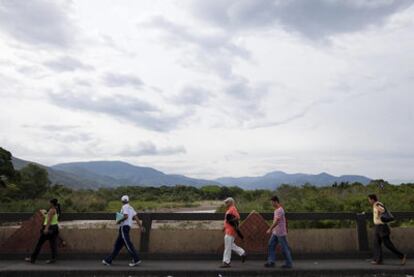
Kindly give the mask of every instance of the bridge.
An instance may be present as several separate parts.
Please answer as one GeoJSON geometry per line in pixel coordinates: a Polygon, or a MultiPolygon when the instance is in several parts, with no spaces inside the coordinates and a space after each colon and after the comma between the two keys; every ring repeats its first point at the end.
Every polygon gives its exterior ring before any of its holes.
{"type": "MultiPolygon", "coordinates": [[[[181,229],[164,227],[173,222],[185,222],[189,221],[204,222],[223,221],[224,215],[220,213],[143,213],[139,214],[147,233],[133,233],[134,243],[139,249],[144,261],[141,266],[134,268],[127,267],[127,254],[122,254],[112,267],[104,267],[99,263],[103,256],[110,251],[117,231],[109,228],[83,229],[62,229],[62,234],[69,246],[59,250],[59,262],[53,265],[45,265],[40,262],[34,265],[23,263],[22,258],[30,251],[38,235],[39,223],[31,213],[0,213],[0,223],[22,222],[20,228],[2,227],[0,231],[0,276],[224,276],[371,276],[375,275],[388,276],[414,276],[414,264],[410,259],[405,266],[400,266],[397,260],[387,259],[384,266],[374,266],[369,263],[371,234],[369,224],[372,214],[367,213],[287,213],[288,221],[306,221],[337,220],[349,222],[353,227],[340,229],[293,229],[288,233],[295,261],[294,270],[283,270],[279,268],[265,269],[263,265],[266,253],[266,242],[268,238],[263,231],[267,226],[267,221],[272,219],[273,213],[240,214],[244,221],[241,227],[248,237],[242,243],[249,253],[249,260],[242,265],[235,255],[231,269],[219,269],[222,251],[222,234],[220,230],[181,229]],[[159,227],[160,223],[166,224],[159,227]]],[[[414,228],[395,228],[393,231],[396,244],[410,254],[414,254],[414,228]]],[[[114,220],[113,213],[64,213],[61,222],[85,220],[83,221],[114,220]]],[[[414,220],[414,212],[393,212],[397,220],[414,220]]],[[[387,253],[385,258],[392,258],[387,253]]]]}

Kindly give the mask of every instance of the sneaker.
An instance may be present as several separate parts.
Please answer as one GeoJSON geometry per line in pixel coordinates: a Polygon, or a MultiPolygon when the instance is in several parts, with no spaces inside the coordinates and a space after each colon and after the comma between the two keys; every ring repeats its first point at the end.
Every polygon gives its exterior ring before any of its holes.
{"type": "Polygon", "coordinates": [[[374,265],[382,265],[383,263],[382,262],[373,260],[372,262],[371,260],[371,264],[374,265]]]}
{"type": "Polygon", "coordinates": [[[24,260],[27,262],[34,264],[36,262],[29,257],[26,257],[24,260]]]}
{"type": "Polygon", "coordinates": [[[246,259],[247,259],[247,255],[245,254],[244,253],[241,257],[241,262],[244,263],[245,263],[246,259]]]}
{"type": "Polygon", "coordinates": [[[102,260],[102,264],[107,266],[111,266],[111,263],[107,262],[104,258],[104,260],[102,260]]]}
{"type": "Polygon", "coordinates": [[[408,255],[404,255],[402,259],[401,260],[401,265],[405,265],[406,264],[407,256],[408,255]]]}
{"type": "Polygon", "coordinates": [[[292,267],[292,265],[282,265],[281,268],[284,269],[291,269],[292,267]]]}
{"type": "Polygon", "coordinates": [[[139,261],[129,263],[130,268],[131,267],[134,267],[140,264],[141,264],[142,261],[141,260],[137,260],[139,261]]]}
{"type": "Polygon", "coordinates": [[[271,268],[275,267],[275,263],[271,262],[268,262],[264,264],[264,267],[271,268]]]}
{"type": "Polygon", "coordinates": [[[230,263],[227,263],[223,262],[223,264],[219,267],[222,268],[230,268],[231,267],[230,263]]]}
{"type": "Polygon", "coordinates": [[[48,264],[52,264],[56,262],[56,260],[54,259],[49,259],[51,260],[46,260],[45,263],[48,264]]]}

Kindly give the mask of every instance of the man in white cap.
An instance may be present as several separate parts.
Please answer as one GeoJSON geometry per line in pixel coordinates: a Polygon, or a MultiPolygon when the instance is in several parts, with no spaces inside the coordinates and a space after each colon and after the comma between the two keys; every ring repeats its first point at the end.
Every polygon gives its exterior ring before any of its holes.
{"type": "Polygon", "coordinates": [[[133,244],[130,239],[129,232],[133,223],[133,220],[135,220],[139,226],[142,232],[146,232],[142,225],[133,207],[129,205],[129,198],[126,194],[120,198],[123,204],[120,212],[123,216],[116,223],[120,225],[119,228],[119,232],[118,237],[115,243],[114,248],[112,253],[101,262],[105,265],[111,265],[113,260],[119,253],[123,246],[127,246],[126,247],[129,253],[133,259],[129,266],[133,267],[140,264],[141,260],[138,255],[133,244]]]}
{"type": "Polygon", "coordinates": [[[225,214],[224,227],[225,236],[224,239],[224,246],[223,261],[222,268],[230,268],[232,250],[235,251],[241,257],[243,264],[246,258],[246,254],[245,250],[235,244],[235,238],[237,234],[237,228],[235,222],[238,222],[240,220],[240,216],[235,205],[235,202],[233,198],[230,197],[224,200],[227,209],[225,214]]]}

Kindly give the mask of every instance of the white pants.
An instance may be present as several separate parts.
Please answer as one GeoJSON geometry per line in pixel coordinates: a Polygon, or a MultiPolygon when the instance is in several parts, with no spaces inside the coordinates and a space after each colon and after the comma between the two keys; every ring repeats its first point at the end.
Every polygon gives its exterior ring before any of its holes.
{"type": "Polygon", "coordinates": [[[234,251],[240,256],[241,256],[245,254],[245,250],[235,244],[235,237],[229,235],[225,235],[224,238],[224,248],[223,259],[223,263],[228,263],[228,265],[231,261],[231,257],[232,251],[234,251]]]}

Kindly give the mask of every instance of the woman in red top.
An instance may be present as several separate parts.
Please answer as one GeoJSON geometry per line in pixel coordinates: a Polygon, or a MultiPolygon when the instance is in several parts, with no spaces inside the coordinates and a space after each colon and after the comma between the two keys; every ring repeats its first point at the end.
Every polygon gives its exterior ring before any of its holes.
{"type": "Polygon", "coordinates": [[[242,262],[244,262],[246,258],[246,254],[245,250],[235,244],[235,238],[237,233],[236,229],[234,225],[230,224],[229,218],[233,218],[239,221],[240,216],[235,205],[235,202],[233,198],[229,197],[224,202],[226,206],[227,210],[225,215],[224,226],[224,234],[225,232],[224,241],[224,246],[223,261],[222,268],[226,268],[230,267],[232,251],[235,251],[242,258],[242,262]]]}

